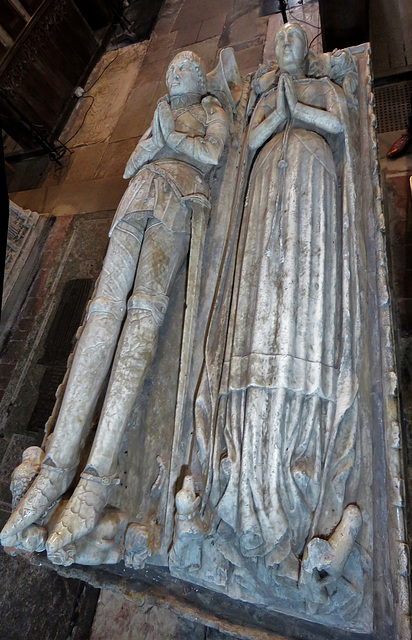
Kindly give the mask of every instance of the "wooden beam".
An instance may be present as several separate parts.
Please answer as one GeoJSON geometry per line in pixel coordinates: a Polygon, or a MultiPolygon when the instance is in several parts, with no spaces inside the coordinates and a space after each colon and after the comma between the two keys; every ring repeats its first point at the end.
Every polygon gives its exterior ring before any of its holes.
{"type": "Polygon", "coordinates": [[[5,48],[10,49],[14,42],[10,35],[6,32],[4,28],[0,25],[0,42],[5,48]]]}
{"type": "Polygon", "coordinates": [[[9,1],[15,8],[27,23],[30,20],[31,16],[21,4],[18,0],[9,0],[9,1]]]}

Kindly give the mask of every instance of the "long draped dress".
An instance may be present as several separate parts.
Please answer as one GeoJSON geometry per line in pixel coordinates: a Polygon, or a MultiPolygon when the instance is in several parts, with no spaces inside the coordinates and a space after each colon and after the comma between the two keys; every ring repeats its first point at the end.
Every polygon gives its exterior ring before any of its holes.
{"type": "MultiPolygon", "coordinates": [[[[247,557],[265,556],[267,566],[278,564],[291,555],[300,556],[309,535],[329,533],[339,521],[357,480],[353,471],[357,436],[357,389],[354,355],[352,310],[344,307],[353,296],[353,286],[346,283],[352,277],[345,266],[345,217],[342,212],[343,192],[342,177],[344,134],[329,136],[315,127],[308,131],[308,124],[292,121],[269,140],[257,155],[250,178],[238,251],[235,301],[231,311],[233,336],[228,355],[229,381],[224,410],[224,451],[217,455],[214,484],[219,484],[217,507],[219,517],[236,532],[241,553],[247,557]],[[337,409],[337,395],[345,395],[337,409]]],[[[306,79],[294,81],[298,99],[302,102],[340,115],[343,92],[329,80],[306,79]]],[[[255,113],[269,115],[276,107],[276,92],[274,88],[262,98],[255,113]]]]}

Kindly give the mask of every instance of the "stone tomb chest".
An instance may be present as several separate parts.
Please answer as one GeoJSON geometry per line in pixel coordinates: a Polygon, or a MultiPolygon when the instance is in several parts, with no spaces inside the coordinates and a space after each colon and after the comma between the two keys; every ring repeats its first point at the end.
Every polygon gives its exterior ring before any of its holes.
{"type": "Polygon", "coordinates": [[[308,50],[305,32],[293,23],[280,30],[275,39],[276,64],[267,63],[252,77],[240,78],[232,50],[222,50],[218,67],[206,76],[202,61],[189,51],[177,55],[167,71],[168,95],[158,104],[151,126],[132,155],[124,172],[131,180],[113,222],[105,265],[46,431],[43,448],[30,448],[12,476],[13,512],[1,535],[5,548],[100,586],[155,599],[184,615],[248,638],[409,638],[408,575],[397,385],[369,53],[367,46],[317,56],[308,50]]]}

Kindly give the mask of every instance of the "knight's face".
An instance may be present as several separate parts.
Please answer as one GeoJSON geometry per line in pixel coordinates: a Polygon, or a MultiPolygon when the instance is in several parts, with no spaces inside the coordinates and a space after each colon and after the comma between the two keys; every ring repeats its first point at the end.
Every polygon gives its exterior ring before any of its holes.
{"type": "Polygon", "coordinates": [[[276,60],[281,72],[286,72],[292,74],[303,71],[303,64],[307,54],[306,41],[299,27],[293,24],[289,25],[285,25],[277,34],[275,38],[275,54],[276,60]]]}
{"type": "Polygon", "coordinates": [[[166,82],[168,90],[170,96],[182,95],[188,93],[199,93],[200,89],[199,84],[199,76],[196,67],[191,61],[184,57],[176,56],[169,65],[166,77],[166,82]]]}

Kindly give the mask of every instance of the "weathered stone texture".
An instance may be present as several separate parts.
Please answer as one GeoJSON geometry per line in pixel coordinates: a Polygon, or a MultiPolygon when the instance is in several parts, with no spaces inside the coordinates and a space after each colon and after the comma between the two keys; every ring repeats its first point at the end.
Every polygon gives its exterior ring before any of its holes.
{"type": "Polygon", "coordinates": [[[101,591],[98,603],[98,613],[95,617],[91,634],[90,640],[108,640],[113,637],[119,640],[128,640],[132,638],[139,638],[139,640],[187,640],[205,640],[209,637],[203,625],[180,618],[173,611],[144,602],[138,604],[120,595],[107,591],[101,591]]]}
{"type": "Polygon", "coordinates": [[[25,558],[10,558],[1,548],[0,553],[0,571],[3,586],[0,592],[0,637],[5,640],[88,640],[99,591],[83,583],[79,580],[65,579],[47,569],[30,566],[25,558]]]}
{"type": "MultiPolygon", "coordinates": [[[[41,445],[44,423],[39,431],[32,431],[31,415],[40,400],[42,374],[48,366],[38,363],[44,355],[44,345],[66,281],[79,277],[95,279],[100,269],[107,241],[107,234],[110,218],[104,216],[83,226],[79,217],[80,228],[70,254],[67,248],[76,231],[72,224],[72,217],[57,219],[51,230],[43,252],[40,267],[15,326],[1,354],[0,367],[0,379],[4,380],[4,401],[1,406],[0,469],[0,526],[4,525],[11,512],[11,494],[9,488],[11,472],[15,464],[19,464],[23,450],[34,444],[41,445]],[[86,227],[95,232],[90,235],[84,232],[86,227]]],[[[65,580],[50,570],[39,567],[31,567],[25,559],[11,558],[0,550],[0,572],[2,576],[0,637],[5,640],[45,640],[88,639],[99,591],[77,580],[65,580]]],[[[49,361],[54,356],[49,353],[49,361]]],[[[69,348],[72,335],[68,340],[69,348]]],[[[64,362],[68,355],[63,355],[64,362]]]]}

